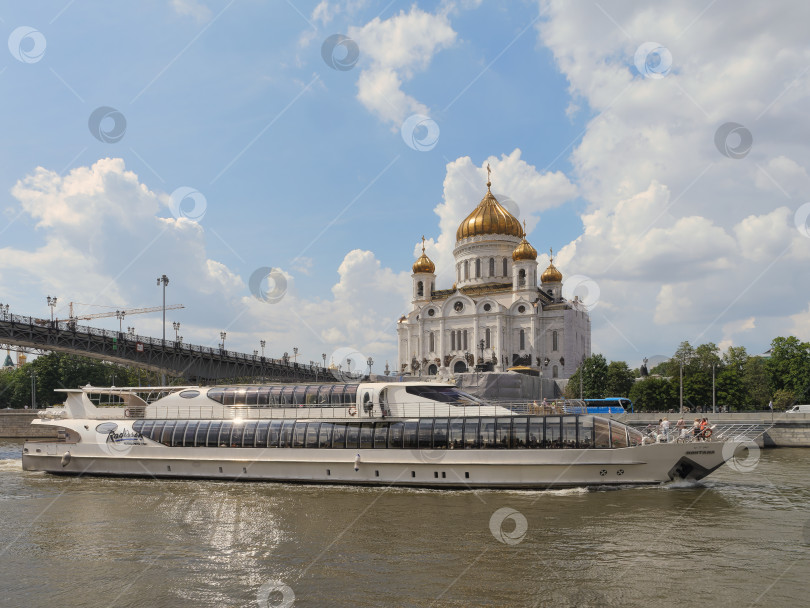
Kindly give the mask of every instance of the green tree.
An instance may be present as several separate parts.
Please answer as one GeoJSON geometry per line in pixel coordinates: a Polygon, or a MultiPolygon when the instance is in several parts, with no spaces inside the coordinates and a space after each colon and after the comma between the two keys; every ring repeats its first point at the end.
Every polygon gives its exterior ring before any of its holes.
{"type": "Polygon", "coordinates": [[[0,370],[0,407],[9,407],[22,408],[31,404],[31,375],[36,377],[36,401],[38,408],[64,402],[64,395],[55,389],[76,388],[89,384],[99,386],[123,386],[154,385],[159,383],[158,374],[95,359],[62,353],[53,352],[38,357],[32,361],[12,370],[0,370]]]}
{"type": "Polygon", "coordinates": [[[795,397],[803,402],[810,398],[810,343],[800,341],[794,336],[778,337],[771,342],[771,354],[767,363],[770,379],[770,388],[773,393],[779,390],[787,390],[793,393],[795,397]]]}
{"type": "Polygon", "coordinates": [[[782,411],[787,409],[796,403],[795,395],[791,390],[781,389],[774,394],[773,399],[774,410],[782,411]]]}
{"type": "Polygon", "coordinates": [[[580,394],[580,373],[582,380],[583,398],[604,398],[607,386],[608,365],[604,356],[598,353],[587,358],[580,367],[572,376],[567,383],[564,395],[568,398],[579,398],[580,394]]]}
{"type": "Polygon", "coordinates": [[[677,387],[669,380],[665,378],[651,376],[634,383],[629,392],[629,397],[633,402],[636,411],[666,411],[678,408],[678,402],[676,397],[677,391],[677,387]]]}
{"type": "Polygon", "coordinates": [[[739,409],[762,409],[767,405],[770,399],[769,379],[769,375],[766,363],[763,358],[756,356],[750,356],[743,365],[742,378],[744,393],[744,399],[738,405],[739,409]]]}
{"type": "Polygon", "coordinates": [[[622,361],[611,361],[608,367],[605,393],[605,397],[628,397],[631,389],[635,382],[635,372],[629,368],[626,362],[622,361]]]}
{"type": "Polygon", "coordinates": [[[717,404],[726,408],[739,408],[744,405],[747,399],[746,389],[744,383],[744,369],[748,357],[745,347],[738,347],[730,346],[722,358],[722,364],[716,374],[716,388],[717,404]]]}

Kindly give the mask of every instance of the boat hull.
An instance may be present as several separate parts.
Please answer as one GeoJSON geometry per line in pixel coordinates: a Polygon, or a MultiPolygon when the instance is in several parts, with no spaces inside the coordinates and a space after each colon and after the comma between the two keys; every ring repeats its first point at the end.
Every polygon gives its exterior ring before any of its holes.
{"type": "Polygon", "coordinates": [[[570,487],[657,484],[679,479],[701,479],[722,465],[743,443],[660,444],[614,449],[549,449],[453,450],[272,448],[176,447],[145,445],[119,446],[119,454],[102,444],[68,444],[60,442],[29,442],[24,447],[23,470],[62,474],[204,479],[450,488],[494,488],[537,489],[570,487]]]}

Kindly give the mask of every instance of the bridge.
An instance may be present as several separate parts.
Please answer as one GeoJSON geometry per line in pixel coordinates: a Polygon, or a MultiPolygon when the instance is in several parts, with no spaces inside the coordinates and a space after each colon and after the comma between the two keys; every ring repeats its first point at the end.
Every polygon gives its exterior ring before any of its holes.
{"type": "Polygon", "coordinates": [[[90,357],[162,373],[196,383],[227,379],[262,379],[273,382],[332,381],[344,381],[339,372],[319,366],[300,364],[284,359],[275,359],[216,348],[78,325],[73,321],[57,321],[3,313],[0,317],[0,342],[40,351],[55,351],[90,357]]]}

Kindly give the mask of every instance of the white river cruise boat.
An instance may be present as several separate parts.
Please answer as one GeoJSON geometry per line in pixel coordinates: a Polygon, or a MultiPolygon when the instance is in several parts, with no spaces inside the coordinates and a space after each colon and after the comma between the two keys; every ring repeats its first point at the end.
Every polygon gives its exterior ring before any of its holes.
{"type": "Polygon", "coordinates": [[[446,384],[419,382],[363,382],[351,384],[333,384],[134,388],[95,387],[67,390],[65,405],[44,410],[32,424],[57,427],[58,439],[24,443],[23,469],[61,474],[131,476],[458,488],[544,488],[645,484],[702,479],[751,444],[756,428],[739,426],[716,432],[710,440],[699,440],[690,434],[652,442],[637,430],[616,421],[591,415],[545,412],[535,404],[511,405],[487,403],[446,384]]]}

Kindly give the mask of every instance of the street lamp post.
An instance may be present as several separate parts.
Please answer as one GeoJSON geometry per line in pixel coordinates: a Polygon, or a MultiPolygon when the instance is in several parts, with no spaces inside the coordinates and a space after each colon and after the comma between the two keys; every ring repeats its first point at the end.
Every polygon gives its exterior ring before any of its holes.
{"type": "Polygon", "coordinates": [[[373,357],[368,357],[366,362],[368,366],[369,370],[369,378],[371,374],[371,369],[374,362],[372,358],[373,357]]]}
{"type": "Polygon", "coordinates": [[[683,359],[682,355],[679,359],[679,396],[680,412],[682,415],[684,411],[683,406],[683,359]]]}
{"type": "Polygon", "coordinates": [[[323,361],[323,367],[326,368],[326,361],[327,355],[326,353],[322,353],[322,356],[321,354],[323,361]]]}
{"type": "Polygon", "coordinates": [[[166,321],[165,318],[166,314],[165,291],[166,287],[169,283],[169,278],[164,273],[161,277],[157,278],[157,285],[163,287],[163,306],[162,304],[163,312],[163,341],[165,344],[165,325],[166,321]]]}
{"type": "Polygon", "coordinates": [[[297,358],[299,349],[297,348],[299,347],[293,347],[293,358],[295,363],[297,363],[297,358]]]}
{"type": "MultiPolygon", "coordinates": [[[[162,309],[163,307],[162,315],[163,323],[162,342],[162,346],[166,347],[165,346],[166,303],[165,294],[166,287],[169,283],[169,279],[165,273],[161,277],[157,278],[157,286],[162,286],[162,302],[163,300],[162,309]]],[[[165,387],[166,382],[166,378],[165,373],[161,373],[161,379],[162,383],[165,387]]]]}
{"type": "Polygon", "coordinates": [[[47,296],[47,304],[50,308],[51,310],[51,322],[53,325],[54,319],[54,309],[57,303],[57,297],[55,297],[47,296]]]}
{"type": "Polygon", "coordinates": [[[584,361],[585,359],[583,354],[583,356],[580,368],[580,400],[584,399],[583,398],[583,386],[584,366],[584,361]]]}
{"type": "Polygon", "coordinates": [[[260,339],[261,355],[263,359],[265,355],[265,351],[264,350],[266,345],[266,341],[263,339],[261,341],[260,339]]]}
{"type": "Polygon", "coordinates": [[[31,406],[32,410],[36,410],[36,381],[35,370],[32,365],[31,370],[31,380],[32,384],[31,395],[31,406]]]}
{"type": "Polygon", "coordinates": [[[7,304],[0,304],[0,312],[3,316],[4,320],[6,320],[8,316],[9,312],[9,305],[7,304]]]}
{"type": "Polygon", "coordinates": [[[175,329],[176,337],[176,341],[178,341],[179,334],[179,330],[181,325],[180,322],[173,322],[172,324],[174,331],[175,329]]]}
{"type": "Polygon", "coordinates": [[[135,336],[135,328],[133,327],[128,327],[127,329],[127,333],[131,336],[135,336]]]}
{"type": "Polygon", "coordinates": [[[121,310],[115,312],[115,314],[119,321],[119,333],[122,333],[122,323],[124,316],[125,318],[126,312],[124,311],[119,311],[121,310]]]}
{"type": "Polygon", "coordinates": [[[220,331],[220,337],[222,341],[220,346],[221,350],[223,350],[224,351],[226,335],[226,332],[222,331],[221,333],[220,331]]]}

